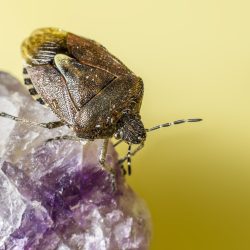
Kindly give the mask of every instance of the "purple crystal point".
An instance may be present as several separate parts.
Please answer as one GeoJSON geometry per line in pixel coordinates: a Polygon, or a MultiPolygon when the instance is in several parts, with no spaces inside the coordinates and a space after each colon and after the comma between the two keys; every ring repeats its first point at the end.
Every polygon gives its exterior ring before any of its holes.
{"type": "MultiPolygon", "coordinates": [[[[0,140],[0,224],[0,250],[40,250],[70,250],[93,250],[148,249],[151,231],[149,213],[143,201],[139,198],[135,194],[125,182],[122,172],[117,163],[118,156],[111,143],[108,147],[107,163],[115,169],[117,189],[114,192],[110,174],[102,169],[98,160],[100,149],[101,141],[99,140],[83,145],[78,142],[67,141],[44,143],[47,139],[72,132],[67,128],[63,128],[51,130],[23,125],[7,119],[0,118],[0,131],[2,136],[0,140]]],[[[42,122],[58,120],[51,111],[44,108],[23,93],[18,81],[8,74],[0,72],[0,112],[4,112],[34,121],[42,122]]]]}

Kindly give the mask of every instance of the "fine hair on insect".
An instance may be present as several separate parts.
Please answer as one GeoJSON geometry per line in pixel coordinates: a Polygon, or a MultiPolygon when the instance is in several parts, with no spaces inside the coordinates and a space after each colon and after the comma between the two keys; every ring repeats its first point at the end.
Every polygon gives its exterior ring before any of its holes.
{"type": "Polygon", "coordinates": [[[161,124],[148,129],[144,127],[140,114],[140,110],[143,97],[144,86],[141,78],[137,76],[103,46],[93,40],[85,38],[57,28],[43,28],[34,31],[22,44],[21,49],[24,61],[23,70],[24,84],[27,88],[31,96],[42,105],[51,109],[58,118],[58,121],[54,121],[47,123],[41,123],[30,121],[1,112],[0,116],[31,125],[39,126],[49,129],[57,128],[65,125],[72,129],[75,135],[66,135],[50,139],[46,142],[57,140],[72,140],[77,141],[103,139],[103,142],[99,159],[101,166],[112,173],[113,170],[105,163],[106,156],[109,139],[113,137],[118,140],[114,147],[125,141],[128,145],[128,153],[118,162],[122,165],[124,161],[127,161],[128,168],[127,173],[131,175],[131,157],[143,148],[147,133],[163,127],[167,127],[188,122],[198,122],[203,120],[199,118],[183,119],[161,124]],[[138,145],[132,152],[132,144],[138,145]]]}

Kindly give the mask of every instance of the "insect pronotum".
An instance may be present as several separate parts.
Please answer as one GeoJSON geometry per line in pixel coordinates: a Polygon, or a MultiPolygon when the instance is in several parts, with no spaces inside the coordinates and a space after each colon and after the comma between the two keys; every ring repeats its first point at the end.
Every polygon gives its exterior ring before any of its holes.
{"type": "Polygon", "coordinates": [[[103,139],[103,145],[99,160],[103,167],[108,168],[105,163],[108,142],[110,138],[115,137],[118,141],[115,146],[124,140],[129,146],[127,156],[120,160],[121,163],[127,160],[128,166],[128,174],[131,174],[131,156],[135,155],[139,150],[143,148],[147,133],[156,129],[186,122],[198,122],[202,119],[184,119],[162,124],[148,129],[145,129],[140,116],[140,111],[143,95],[143,82],[141,78],[137,76],[118,59],[107,51],[105,47],[94,41],[56,28],[42,28],[34,31],[23,43],[21,47],[23,59],[25,63],[23,69],[24,83],[32,97],[41,104],[49,107],[58,117],[59,121],[44,123],[39,123],[25,120],[2,112],[0,116],[12,119],[16,121],[51,129],[66,125],[75,132],[75,136],[64,135],[49,140],[74,140],[78,141],[85,140],[103,139]],[[138,144],[137,148],[131,151],[132,144],[138,144]]]}

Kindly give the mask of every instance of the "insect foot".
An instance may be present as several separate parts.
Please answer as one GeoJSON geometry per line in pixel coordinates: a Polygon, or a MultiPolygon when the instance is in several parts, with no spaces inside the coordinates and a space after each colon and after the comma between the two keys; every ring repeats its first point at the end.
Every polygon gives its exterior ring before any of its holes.
{"type": "MultiPolygon", "coordinates": [[[[0,203],[0,214],[2,243],[5,250],[16,249],[20,250],[31,249],[69,249],[73,250],[84,249],[110,249],[127,249],[129,243],[129,248],[147,250],[149,246],[151,232],[149,211],[146,206],[127,184],[118,163],[118,158],[113,146],[109,143],[107,149],[106,165],[111,167],[116,178],[116,189],[114,193],[109,173],[100,166],[99,153],[103,146],[103,140],[95,140],[84,145],[65,139],[59,143],[52,142],[48,144],[44,143],[47,139],[66,134],[69,129],[65,126],[55,130],[28,126],[15,126],[13,120],[0,117],[0,132],[2,136],[0,142],[0,153],[1,157],[0,170],[0,187],[1,199],[5,201],[0,203]],[[124,236],[124,232],[133,232],[124,236]]],[[[2,79],[12,79],[8,75],[0,72],[0,106],[5,108],[6,113],[15,114],[34,121],[45,119],[49,121],[55,119],[55,116],[41,105],[33,105],[33,101],[27,96],[20,94],[20,100],[16,93],[22,91],[15,78],[4,85],[2,79]]]]}

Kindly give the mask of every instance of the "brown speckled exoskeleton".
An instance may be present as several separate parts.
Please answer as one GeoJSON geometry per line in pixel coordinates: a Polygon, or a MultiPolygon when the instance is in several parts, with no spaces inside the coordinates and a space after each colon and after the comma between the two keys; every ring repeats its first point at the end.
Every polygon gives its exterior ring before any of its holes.
{"type": "Polygon", "coordinates": [[[24,41],[21,48],[23,57],[25,64],[23,69],[24,77],[24,83],[28,89],[30,94],[40,103],[49,107],[58,117],[60,121],[45,123],[37,123],[26,121],[20,118],[4,113],[0,113],[1,116],[51,129],[61,126],[66,125],[73,129],[75,136],[64,136],[53,139],[87,140],[104,139],[100,160],[101,164],[105,167],[105,158],[109,138],[114,137],[129,144],[128,155],[120,161],[128,160],[129,175],[131,171],[130,164],[130,156],[134,154],[143,147],[147,132],[155,129],[185,122],[194,122],[201,119],[193,119],[181,120],[156,126],[150,129],[145,129],[139,114],[143,96],[143,83],[141,78],[137,76],[120,61],[106,50],[103,46],[96,42],[56,28],[43,28],[35,31],[24,41]],[[132,153],[131,151],[131,144],[140,144],[132,153]]]}

